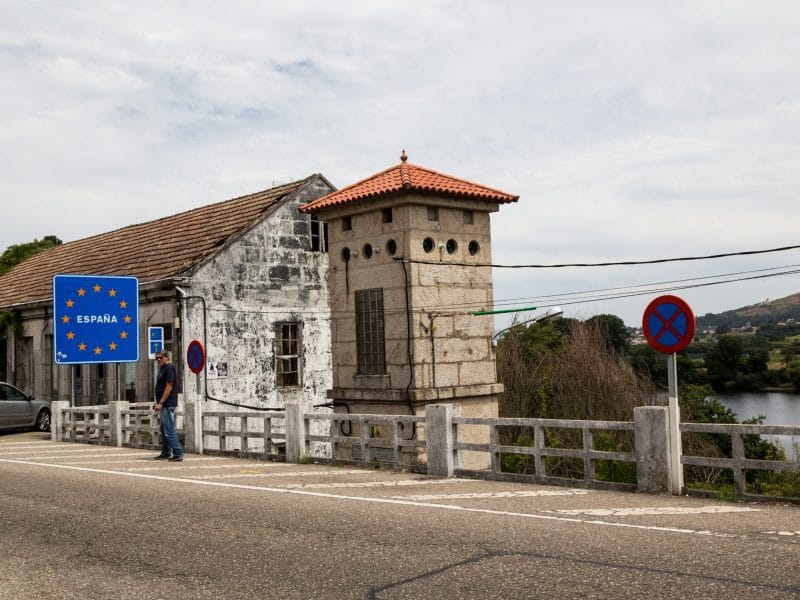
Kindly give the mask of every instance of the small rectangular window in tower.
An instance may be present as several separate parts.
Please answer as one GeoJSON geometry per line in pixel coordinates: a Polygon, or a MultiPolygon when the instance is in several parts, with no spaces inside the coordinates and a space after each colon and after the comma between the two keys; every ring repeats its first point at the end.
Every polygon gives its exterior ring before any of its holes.
{"type": "Polygon", "coordinates": [[[463,213],[463,224],[470,225],[474,224],[474,216],[473,211],[469,210],[464,210],[463,213]]]}
{"type": "Polygon", "coordinates": [[[382,209],[382,223],[391,223],[393,219],[392,208],[386,208],[382,209]]]}
{"type": "Polygon", "coordinates": [[[342,217],[342,231],[348,231],[352,230],[352,217],[350,216],[344,216],[346,217],[342,217]]]}
{"type": "Polygon", "coordinates": [[[357,373],[367,375],[382,375],[386,373],[385,358],[383,288],[355,291],[356,310],[357,373]]]}
{"type": "Polygon", "coordinates": [[[300,323],[277,323],[275,340],[276,372],[276,387],[300,386],[301,353],[300,334],[300,323]]]}
{"type": "Polygon", "coordinates": [[[327,223],[321,221],[313,214],[309,216],[309,246],[312,251],[324,252],[328,252],[328,238],[327,223]]]}
{"type": "Polygon", "coordinates": [[[429,221],[438,221],[439,219],[439,214],[438,207],[433,207],[429,206],[428,208],[427,206],[427,217],[429,221]]]}

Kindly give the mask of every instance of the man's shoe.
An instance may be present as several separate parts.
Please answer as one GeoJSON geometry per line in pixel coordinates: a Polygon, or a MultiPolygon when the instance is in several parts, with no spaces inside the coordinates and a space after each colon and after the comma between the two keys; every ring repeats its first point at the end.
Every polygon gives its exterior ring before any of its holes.
{"type": "Polygon", "coordinates": [[[180,456],[174,456],[170,458],[169,457],[169,461],[174,462],[181,462],[183,461],[183,457],[182,455],[180,456]]]}
{"type": "Polygon", "coordinates": [[[169,455],[159,455],[153,458],[156,460],[172,460],[172,457],[169,455]]]}

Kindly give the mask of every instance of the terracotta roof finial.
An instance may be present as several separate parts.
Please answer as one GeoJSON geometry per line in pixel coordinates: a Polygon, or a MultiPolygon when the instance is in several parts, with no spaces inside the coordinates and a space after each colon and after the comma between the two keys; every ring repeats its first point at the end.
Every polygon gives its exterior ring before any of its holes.
{"type": "Polygon", "coordinates": [[[403,149],[401,155],[400,160],[401,158],[401,162],[405,163],[406,162],[408,157],[407,156],[405,150],[406,149],[403,149]]]}

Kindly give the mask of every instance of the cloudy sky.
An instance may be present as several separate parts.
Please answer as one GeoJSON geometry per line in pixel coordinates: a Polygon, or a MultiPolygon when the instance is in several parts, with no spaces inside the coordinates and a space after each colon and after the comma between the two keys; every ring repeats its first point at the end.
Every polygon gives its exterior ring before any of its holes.
{"type": "MultiPolygon", "coordinates": [[[[66,242],[266,188],[320,172],[339,188],[397,163],[404,147],[411,162],[521,195],[518,204],[503,207],[493,218],[493,262],[507,265],[643,260],[769,249],[800,244],[800,6],[795,2],[544,2],[478,1],[214,2],[17,1],[0,0],[0,68],[4,83],[0,101],[0,197],[5,208],[0,248],[54,234],[66,242]]],[[[561,304],[569,317],[611,312],[636,325],[649,301],[660,293],[637,285],[692,279],[700,283],[793,271],[800,262],[800,249],[738,258],[622,267],[494,270],[497,307],[561,304]],[[601,301],[590,296],[644,294],[601,301]]],[[[800,275],[793,274],[680,290],[699,316],[800,292],[800,275]]]]}

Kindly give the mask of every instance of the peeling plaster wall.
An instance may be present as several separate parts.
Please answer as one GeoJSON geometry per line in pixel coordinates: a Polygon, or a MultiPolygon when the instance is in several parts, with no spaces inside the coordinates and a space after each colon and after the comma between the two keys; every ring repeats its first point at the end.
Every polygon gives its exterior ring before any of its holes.
{"type": "MultiPolygon", "coordinates": [[[[204,343],[208,362],[227,362],[227,378],[208,378],[207,395],[230,402],[265,408],[282,408],[287,403],[302,402],[309,407],[326,402],[326,391],[332,384],[330,317],[328,294],[328,254],[309,250],[308,217],[299,213],[296,207],[332,191],[322,180],[316,179],[254,227],[235,240],[196,272],[186,290],[189,296],[183,334],[184,346],[196,338],[204,343]],[[302,365],[300,386],[276,388],[275,347],[276,324],[282,322],[301,322],[302,365]],[[206,304],[206,339],[204,335],[202,303],[190,296],[203,296],[206,304]]],[[[188,399],[202,398],[202,378],[187,373],[188,399]]],[[[207,410],[225,407],[210,402],[207,410]]]]}

